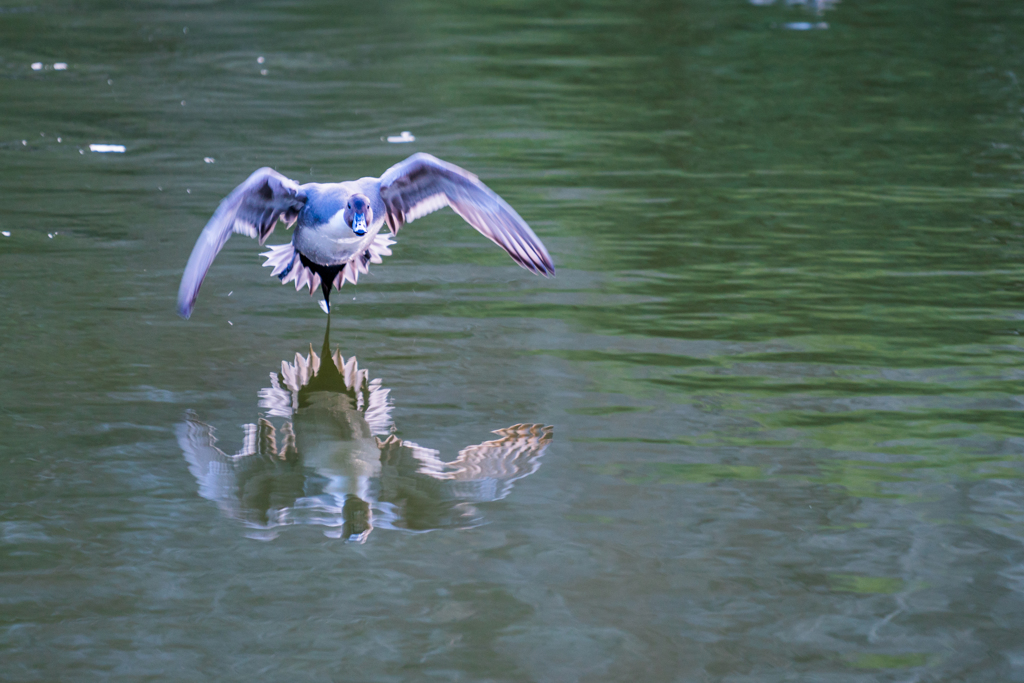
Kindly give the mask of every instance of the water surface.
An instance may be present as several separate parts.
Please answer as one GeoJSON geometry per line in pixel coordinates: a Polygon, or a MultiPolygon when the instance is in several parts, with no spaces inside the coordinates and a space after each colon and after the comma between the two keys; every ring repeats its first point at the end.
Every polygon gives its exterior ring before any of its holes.
{"type": "Polygon", "coordinates": [[[578,681],[1024,681],[1024,526],[1022,141],[1024,8],[1010,2],[916,2],[458,3],[416,2],[358,5],[284,0],[258,3],[7,3],[0,6],[0,232],[3,371],[0,375],[0,662],[5,680],[578,681]],[[336,295],[328,354],[322,347],[327,322],[314,300],[270,279],[253,242],[235,236],[211,269],[190,322],[173,315],[178,279],[196,236],[220,198],[258,166],[269,165],[302,183],[376,175],[414,151],[427,151],[472,170],[517,208],[548,246],[559,270],[553,281],[531,276],[447,211],[406,226],[385,263],[336,295]],[[289,393],[283,364],[322,363],[335,351],[366,374],[282,415],[289,393]],[[504,468],[480,469],[465,487],[454,476],[513,425],[535,425],[504,468]],[[368,418],[358,403],[363,380],[387,395],[368,418]],[[242,469],[196,468],[200,445],[242,469]],[[124,154],[90,152],[89,144],[124,144],[124,154]],[[407,129],[416,142],[392,145],[382,139],[407,129]]]}

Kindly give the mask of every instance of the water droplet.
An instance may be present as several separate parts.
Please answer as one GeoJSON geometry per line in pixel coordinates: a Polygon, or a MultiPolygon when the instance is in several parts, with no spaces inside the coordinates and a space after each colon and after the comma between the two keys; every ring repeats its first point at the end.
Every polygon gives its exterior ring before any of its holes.
{"type": "Polygon", "coordinates": [[[37,71],[42,70],[44,65],[40,62],[36,62],[31,64],[31,66],[32,70],[37,71]]]}
{"type": "Polygon", "coordinates": [[[67,63],[62,62],[58,62],[53,64],[53,65],[54,70],[62,71],[67,69],[68,67],[67,63]]]}
{"type": "Polygon", "coordinates": [[[415,141],[416,138],[408,131],[402,131],[400,135],[393,135],[386,138],[387,142],[392,143],[409,143],[415,141]]]}
{"type": "Polygon", "coordinates": [[[263,64],[265,62],[265,58],[263,56],[259,56],[257,59],[257,63],[259,64],[263,64]]]}
{"type": "Polygon", "coordinates": [[[211,157],[204,157],[204,162],[208,164],[212,164],[215,163],[215,159],[211,157]]]}

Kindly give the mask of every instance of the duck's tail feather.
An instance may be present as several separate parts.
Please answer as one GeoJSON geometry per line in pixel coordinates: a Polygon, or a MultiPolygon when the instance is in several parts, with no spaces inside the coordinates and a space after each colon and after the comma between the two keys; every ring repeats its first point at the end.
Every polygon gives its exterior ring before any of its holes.
{"type": "MultiPolygon", "coordinates": [[[[312,296],[320,285],[320,276],[302,263],[292,243],[287,243],[282,245],[270,246],[268,251],[261,254],[267,261],[262,265],[273,268],[272,275],[278,278],[282,283],[295,282],[296,291],[308,286],[312,296]]],[[[391,255],[390,246],[395,243],[389,234],[378,233],[366,250],[345,264],[334,279],[333,286],[339,290],[346,280],[356,285],[360,273],[367,273],[369,264],[382,264],[382,257],[391,255]]]]}

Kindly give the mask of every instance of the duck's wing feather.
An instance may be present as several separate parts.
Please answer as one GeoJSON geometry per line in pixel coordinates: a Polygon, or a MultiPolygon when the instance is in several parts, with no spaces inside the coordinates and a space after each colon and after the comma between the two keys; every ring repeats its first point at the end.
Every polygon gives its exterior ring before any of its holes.
{"type": "Polygon", "coordinates": [[[280,219],[288,225],[293,223],[306,200],[306,195],[298,184],[270,168],[265,167],[256,171],[223,200],[199,236],[186,266],[179,289],[177,306],[179,315],[186,319],[190,317],[199,289],[214,259],[233,232],[257,239],[263,244],[280,219]]]}
{"type": "Polygon", "coordinates": [[[380,178],[380,194],[386,208],[386,221],[393,234],[405,224],[448,205],[482,234],[500,246],[521,266],[540,275],[554,275],[555,269],[547,250],[528,225],[509,204],[468,171],[424,153],[418,153],[388,169],[380,178]]]}

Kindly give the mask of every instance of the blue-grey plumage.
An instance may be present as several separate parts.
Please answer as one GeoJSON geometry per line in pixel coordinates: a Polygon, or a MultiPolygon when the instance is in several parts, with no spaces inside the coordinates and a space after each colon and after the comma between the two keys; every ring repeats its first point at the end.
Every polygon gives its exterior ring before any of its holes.
{"type": "Polygon", "coordinates": [[[421,152],[391,167],[379,178],[369,177],[338,183],[300,185],[269,168],[260,168],[223,200],[197,240],[183,274],[178,296],[178,314],[187,319],[191,314],[201,284],[217,253],[233,232],[257,238],[262,246],[279,220],[296,227],[290,244],[271,247],[264,257],[282,283],[295,282],[296,289],[309,285],[311,295],[320,284],[328,313],[331,288],[340,288],[346,279],[354,284],[370,263],[381,263],[381,256],[390,255],[391,237],[379,233],[386,224],[393,236],[405,224],[448,205],[478,231],[503,248],[521,266],[539,275],[554,275],[554,265],[543,244],[516,211],[475,176],[461,168],[421,152]]]}

